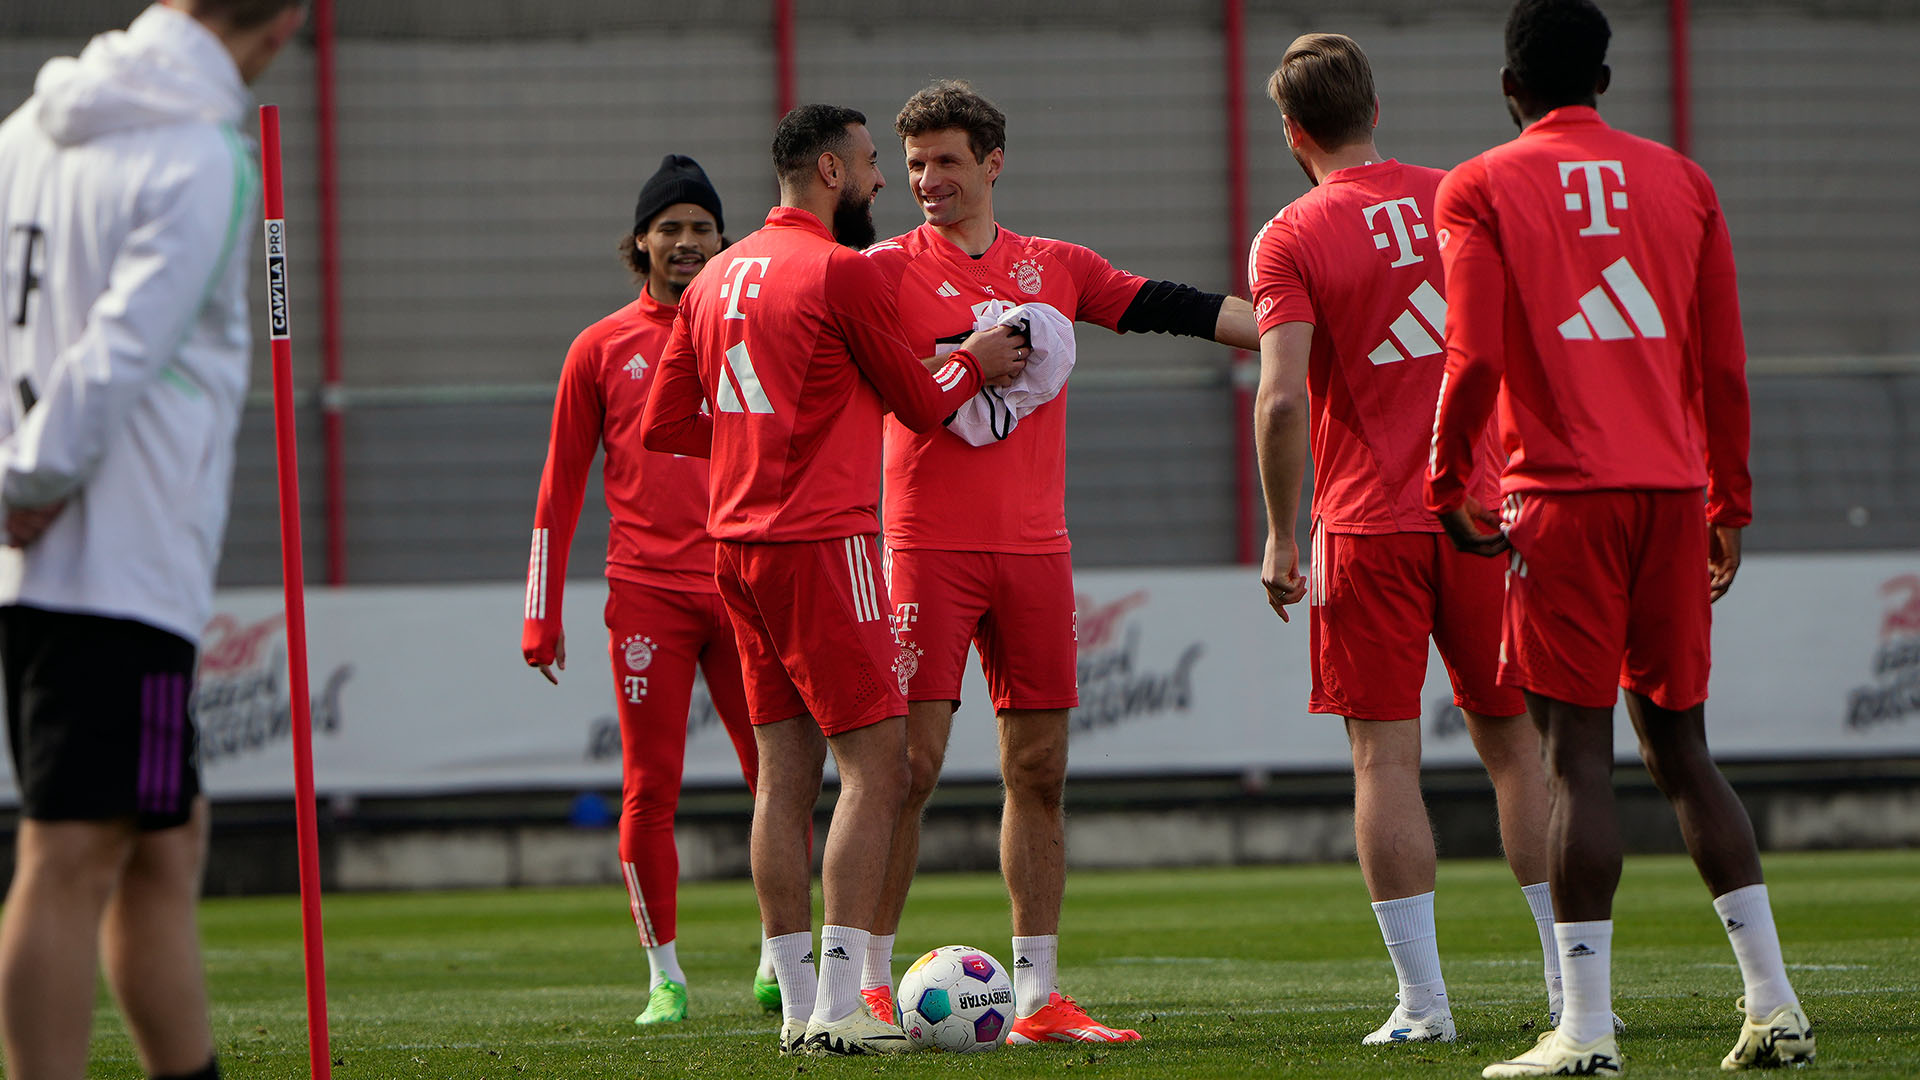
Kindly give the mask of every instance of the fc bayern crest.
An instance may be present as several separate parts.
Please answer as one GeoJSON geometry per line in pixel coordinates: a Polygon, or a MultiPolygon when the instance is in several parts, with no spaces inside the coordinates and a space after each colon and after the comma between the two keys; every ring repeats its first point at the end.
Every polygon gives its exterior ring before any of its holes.
{"type": "Polygon", "coordinates": [[[622,649],[626,665],[632,671],[638,672],[647,669],[653,660],[654,643],[645,635],[634,635],[622,642],[622,649]]]}
{"type": "Polygon", "coordinates": [[[911,680],[917,674],[920,657],[924,651],[919,646],[908,643],[902,643],[892,669],[897,677],[900,691],[903,696],[907,694],[911,680]]]}
{"type": "Polygon", "coordinates": [[[1039,293],[1043,286],[1041,270],[1036,260],[1029,258],[1015,263],[1012,268],[1017,286],[1024,292],[1030,295],[1039,293]]]}

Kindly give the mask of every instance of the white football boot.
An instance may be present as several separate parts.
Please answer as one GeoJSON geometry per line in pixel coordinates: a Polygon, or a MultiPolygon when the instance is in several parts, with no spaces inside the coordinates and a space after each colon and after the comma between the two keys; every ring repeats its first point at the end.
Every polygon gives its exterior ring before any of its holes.
{"type": "Polygon", "coordinates": [[[1398,1005],[1385,1023],[1362,1040],[1363,1045],[1384,1045],[1396,1043],[1437,1042],[1453,1042],[1456,1038],[1455,1024],[1444,996],[1440,996],[1430,1010],[1418,1016],[1410,1015],[1403,1005],[1398,1005]]]}
{"type": "Polygon", "coordinates": [[[864,1003],[838,1020],[826,1023],[814,1020],[807,1024],[805,1043],[808,1053],[816,1055],[846,1055],[906,1053],[913,1049],[904,1031],[897,1025],[882,1021],[873,1016],[864,1003]]]}
{"type": "Polygon", "coordinates": [[[1815,1042],[1812,1025],[1798,1005],[1782,1005],[1765,1018],[1756,1019],[1748,1014],[1743,996],[1736,1004],[1743,1017],[1742,1031],[1736,1044],[1721,1062],[1722,1069],[1731,1070],[1789,1065],[1800,1066],[1809,1063],[1815,1055],[1815,1042]]]}
{"type": "Polygon", "coordinates": [[[1559,1075],[1588,1076],[1618,1076],[1623,1070],[1614,1035],[1608,1033],[1585,1045],[1575,1044],[1555,1029],[1542,1034],[1532,1049],[1514,1058],[1487,1066],[1481,1074],[1487,1080],[1502,1078],[1559,1075]]]}
{"type": "Polygon", "coordinates": [[[806,1044],[807,1022],[798,1019],[788,1018],[783,1020],[779,1035],[778,1052],[782,1055],[798,1055],[806,1053],[806,1044]]]}

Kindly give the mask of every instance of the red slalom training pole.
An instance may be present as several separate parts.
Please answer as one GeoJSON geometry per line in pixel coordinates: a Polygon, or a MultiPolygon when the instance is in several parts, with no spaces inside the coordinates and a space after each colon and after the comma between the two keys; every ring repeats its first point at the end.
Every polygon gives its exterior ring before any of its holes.
{"type": "Polygon", "coordinates": [[[312,1080],[330,1080],[331,1061],[328,1032],[306,633],[303,568],[293,396],[279,112],[277,105],[260,107],[261,146],[264,184],[264,232],[268,287],[269,336],[271,340],[283,574],[295,780],[295,799],[311,1069],[312,1080]]]}

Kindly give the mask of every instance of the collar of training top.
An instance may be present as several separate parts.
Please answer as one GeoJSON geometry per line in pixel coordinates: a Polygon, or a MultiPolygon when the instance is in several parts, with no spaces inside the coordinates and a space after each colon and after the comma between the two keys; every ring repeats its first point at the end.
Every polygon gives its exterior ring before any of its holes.
{"type": "Polygon", "coordinates": [[[813,232],[826,239],[833,240],[834,236],[829,226],[809,211],[797,207],[779,206],[770,210],[765,223],[767,227],[785,227],[798,228],[813,232]]]}
{"type": "Polygon", "coordinates": [[[1553,109],[1530,125],[1522,132],[1523,136],[1548,130],[1583,124],[1606,125],[1597,109],[1590,106],[1570,105],[1553,109]]]}

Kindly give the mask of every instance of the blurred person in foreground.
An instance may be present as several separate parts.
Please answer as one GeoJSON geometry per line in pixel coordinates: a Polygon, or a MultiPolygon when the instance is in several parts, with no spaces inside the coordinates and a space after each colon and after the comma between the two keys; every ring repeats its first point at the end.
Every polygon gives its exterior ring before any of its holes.
{"type": "Polygon", "coordinates": [[[22,798],[15,873],[0,924],[0,1036],[13,1080],[68,1080],[85,1074],[97,972],[102,966],[148,1075],[203,1080],[218,1076],[195,916],[209,830],[190,703],[199,637],[209,618],[251,351],[246,289],[262,192],[249,140],[255,115],[248,89],[301,26],[305,7],[294,0],[169,0],[41,70],[33,96],[0,126],[0,285],[6,316],[0,327],[0,502],[7,546],[0,550],[0,651],[11,752],[22,798]]]}
{"type": "MultiPolygon", "coordinates": [[[[1256,440],[1270,521],[1262,580],[1276,614],[1304,598],[1309,604],[1313,686],[1308,709],[1344,717],[1354,762],[1356,848],[1374,912],[1399,981],[1397,1006],[1364,1044],[1455,1040],[1456,1031],[1440,963],[1434,916],[1436,848],[1421,788],[1421,695],[1431,637],[1446,664],[1470,738],[1494,786],[1503,851],[1530,908],[1541,944],[1550,1021],[1561,1009],[1561,984],[1545,860],[1547,797],[1537,735],[1520,692],[1495,681],[1503,579],[1499,564],[1455,549],[1422,502],[1422,484],[1444,361],[1439,339],[1447,320],[1440,261],[1432,231],[1435,192],[1445,172],[1384,158],[1373,140],[1380,110],[1370,65],[1357,43],[1341,34],[1307,34],[1293,41],[1267,83],[1291,151],[1314,186],[1264,226],[1253,243],[1248,274],[1261,331],[1262,367],[1255,414],[1256,440]],[[1294,528],[1310,444],[1314,471],[1309,577],[1301,577],[1294,528]]],[[[1490,423],[1475,444],[1469,488],[1491,502],[1502,462],[1490,423]]]]}
{"type": "Polygon", "coordinates": [[[863,1008],[858,984],[897,816],[907,788],[905,675],[876,548],[883,412],[920,431],[936,427],[990,381],[1018,375],[1027,351],[1005,327],[973,335],[931,372],[897,322],[880,269],[856,252],[873,241],[872,202],[884,183],[863,114],[831,105],[806,105],[782,118],[771,147],[782,196],[763,227],[730,248],[686,289],[642,427],[647,449],[712,457],[708,530],[718,542],[716,577],[739,643],[760,769],[751,842],[753,879],[784,1005],[779,1050],[832,1054],[895,1053],[910,1049],[902,1030],[863,1008]],[[827,750],[832,749],[841,784],[823,854],[824,915],[817,976],[813,961],[809,853],[811,819],[827,750]]]}
{"type": "Polygon", "coordinates": [[[1740,560],[1740,531],[1751,519],[1746,359],[1730,240],[1713,185],[1700,167],[1667,147],[1608,127],[1595,108],[1609,84],[1609,23],[1591,0],[1519,0],[1508,18],[1502,92],[1521,135],[1455,167],[1438,189],[1437,234],[1448,286],[1447,359],[1424,498],[1460,549],[1489,556],[1510,552],[1500,651],[1500,683],[1522,689],[1544,740],[1550,794],[1548,862],[1566,1000],[1558,1024],[1525,1053],[1485,1068],[1484,1077],[1617,1074],[1622,1066],[1611,1018],[1612,903],[1623,859],[1612,784],[1614,701],[1624,689],[1644,764],[1677,813],[1680,830],[1728,934],[1744,983],[1741,1033],[1720,1064],[1725,1070],[1804,1063],[1814,1056],[1813,1030],[1788,981],[1749,815],[1712,760],[1705,735],[1712,604],[1732,585],[1740,560]],[[1509,458],[1501,484],[1507,502],[1498,523],[1469,490],[1479,438],[1494,410],[1509,458]]]}
{"type": "Polygon", "coordinates": [[[861,981],[875,1015],[893,1014],[891,951],[917,863],[921,817],[941,773],[970,644],[979,652],[997,718],[1004,799],[1000,836],[1001,865],[1011,903],[1013,976],[1018,1015],[1007,1036],[1011,1045],[1058,1041],[1135,1041],[1140,1033],[1099,1023],[1059,988],[1057,939],[1065,889],[1064,784],[1068,760],[1069,710],[1078,704],[1076,606],[1065,512],[1066,378],[1073,361],[1073,323],[1086,322],[1118,332],[1157,332],[1209,339],[1250,350],[1259,347],[1251,307],[1245,300],[1122,272],[1089,248],[1005,229],[996,220],[992,194],[1005,162],[1005,114],[964,81],[942,81],[908,99],[894,122],[924,225],[868,249],[918,354],[949,349],[978,329],[1015,316],[1039,332],[1051,323],[1057,345],[1006,390],[985,394],[995,413],[985,436],[962,437],[960,424],[919,430],[890,419],[886,433],[887,574],[895,621],[910,667],[908,735],[913,783],[901,809],[875,937],[861,981]]]}
{"type": "MultiPolygon", "coordinates": [[[[619,245],[623,259],[641,286],[638,298],[580,332],[568,352],[556,394],[549,446],[536,511],[528,573],[522,643],[525,662],[555,684],[567,658],[561,605],[568,557],[595,451],[605,445],[603,483],[611,524],[606,561],[609,595],[604,613],[620,725],[623,773],[618,856],[633,918],[649,967],[649,1001],[636,1024],[673,1023],[687,1018],[688,981],[677,957],[677,850],[674,833],[696,671],[704,674],[714,710],[732,742],[750,791],[756,783],[756,760],[734,637],[714,580],[714,543],[706,531],[709,465],[704,458],[652,453],[641,446],[641,416],[685,288],[724,245],[722,203],[705,173],[691,157],[667,155],[639,193],[632,232],[619,245]]],[[[755,994],[778,1009],[777,992],[764,948],[755,994]]]]}

